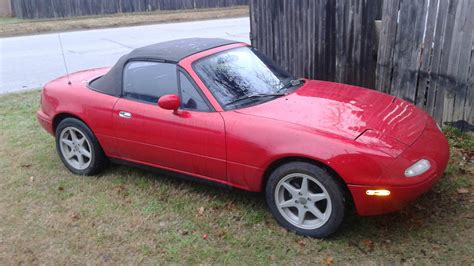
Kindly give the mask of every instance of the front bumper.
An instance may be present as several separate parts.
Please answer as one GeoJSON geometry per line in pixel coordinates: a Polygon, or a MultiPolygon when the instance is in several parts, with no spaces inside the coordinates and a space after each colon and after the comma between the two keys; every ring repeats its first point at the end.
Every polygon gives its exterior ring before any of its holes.
{"type": "Polygon", "coordinates": [[[376,215],[398,211],[432,187],[435,182],[443,175],[448,163],[449,157],[449,146],[446,138],[442,132],[438,129],[434,121],[430,118],[423,133],[400,157],[396,159],[394,164],[390,171],[394,176],[380,178],[375,184],[361,185],[348,185],[350,191],[358,214],[363,216],[376,215]],[[431,168],[426,172],[421,175],[414,177],[404,177],[404,170],[413,163],[423,158],[428,159],[431,164],[431,168]],[[391,192],[389,196],[370,196],[366,194],[366,190],[372,190],[374,189],[385,189],[391,192]]]}

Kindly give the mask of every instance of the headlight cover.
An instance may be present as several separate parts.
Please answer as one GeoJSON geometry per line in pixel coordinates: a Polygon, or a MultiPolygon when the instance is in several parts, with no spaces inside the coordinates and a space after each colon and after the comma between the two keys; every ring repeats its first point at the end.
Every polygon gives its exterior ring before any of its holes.
{"type": "Polygon", "coordinates": [[[425,159],[422,159],[418,161],[405,170],[405,176],[408,177],[412,177],[423,174],[431,168],[431,165],[429,161],[425,159]]]}

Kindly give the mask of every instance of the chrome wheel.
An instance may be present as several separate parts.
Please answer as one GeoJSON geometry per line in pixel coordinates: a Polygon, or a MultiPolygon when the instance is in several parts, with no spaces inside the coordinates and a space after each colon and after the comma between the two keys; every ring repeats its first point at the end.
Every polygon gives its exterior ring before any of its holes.
{"type": "Polygon", "coordinates": [[[59,138],[60,150],[64,158],[69,165],[74,168],[78,170],[83,170],[87,168],[91,164],[92,158],[92,151],[90,143],[82,132],[76,128],[72,127],[65,127],[61,132],[59,138]]]}
{"type": "Polygon", "coordinates": [[[277,208],[280,213],[288,222],[297,227],[303,229],[317,229],[324,225],[330,218],[332,210],[332,203],[326,188],[317,180],[309,175],[301,173],[293,173],[285,176],[280,180],[276,186],[274,195],[277,208]]]}

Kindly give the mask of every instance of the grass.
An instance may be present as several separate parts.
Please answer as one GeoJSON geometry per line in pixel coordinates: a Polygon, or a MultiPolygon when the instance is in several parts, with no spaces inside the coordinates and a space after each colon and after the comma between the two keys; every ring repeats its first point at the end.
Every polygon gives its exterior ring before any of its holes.
{"type": "Polygon", "coordinates": [[[141,12],[133,13],[122,13],[109,15],[93,16],[47,19],[20,19],[8,17],[0,17],[0,37],[5,37],[38,33],[55,32],[90,29],[141,25],[163,23],[188,21],[213,19],[239,17],[248,16],[249,12],[248,6],[237,6],[237,7],[202,9],[190,10],[168,11],[141,12]]]}
{"type": "Polygon", "coordinates": [[[473,156],[474,138],[451,129],[447,131],[453,154],[447,174],[435,187],[406,209],[398,213],[376,217],[359,217],[351,215],[337,235],[329,240],[308,239],[289,233],[276,224],[266,207],[262,195],[202,185],[128,167],[113,165],[100,176],[92,177],[75,176],[67,171],[56,154],[53,138],[42,130],[34,118],[39,101],[39,91],[0,95],[0,264],[95,264],[104,263],[115,264],[148,263],[278,264],[403,263],[449,263],[474,264],[474,183],[473,156]]]}
{"type": "Polygon", "coordinates": [[[4,26],[4,25],[8,24],[12,24],[21,22],[22,20],[19,19],[14,17],[0,17],[0,25],[4,26]]]}

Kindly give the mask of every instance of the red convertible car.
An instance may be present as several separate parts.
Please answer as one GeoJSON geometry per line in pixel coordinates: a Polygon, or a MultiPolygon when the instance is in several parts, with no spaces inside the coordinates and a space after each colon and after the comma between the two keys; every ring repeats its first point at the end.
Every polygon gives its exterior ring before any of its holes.
{"type": "Polygon", "coordinates": [[[42,126],[56,138],[57,151],[65,166],[72,172],[79,175],[93,175],[102,170],[109,159],[129,162],[162,169],[250,191],[265,193],[268,205],[277,222],[288,229],[302,235],[322,238],[334,234],[352,204],[359,215],[376,215],[398,210],[427,190],[442,176],[449,158],[448,142],[436,123],[428,114],[407,102],[386,94],[358,87],[329,82],[295,78],[280,68],[255,49],[244,43],[220,39],[201,39],[197,38],[164,42],[137,49],[122,57],[113,67],[87,70],[53,80],[44,87],[37,117],[42,126]]]}

